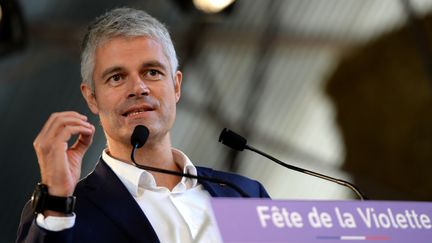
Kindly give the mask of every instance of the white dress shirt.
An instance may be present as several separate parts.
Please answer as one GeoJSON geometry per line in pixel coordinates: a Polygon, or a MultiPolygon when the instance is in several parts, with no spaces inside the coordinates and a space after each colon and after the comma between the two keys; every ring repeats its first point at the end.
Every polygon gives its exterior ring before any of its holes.
{"type": "MultiPolygon", "coordinates": [[[[179,183],[170,191],[166,188],[157,186],[153,175],[147,171],[138,168],[132,165],[113,158],[109,155],[107,150],[103,150],[102,158],[119,178],[124,185],[131,194],[145,214],[153,227],[159,239],[162,243],[167,242],[221,242],[215,223],[211,219],[211,211],[209,201],[210,196],[197,181],[198,180],[183,177],[179,183]]],[[[37,218],[37,224],[45,229],[57,231],[72,227],[74,225],[75,215],[70,217],[56,217],[50,216],[45,218],[40,213],[37,218]]],[[[185,154],[178,150],[173,148],[172,152],[175,163],[181,168],[183,168],[183,173],[188,173],[194,175],[198,174],[196,168],[185,154]]]]}

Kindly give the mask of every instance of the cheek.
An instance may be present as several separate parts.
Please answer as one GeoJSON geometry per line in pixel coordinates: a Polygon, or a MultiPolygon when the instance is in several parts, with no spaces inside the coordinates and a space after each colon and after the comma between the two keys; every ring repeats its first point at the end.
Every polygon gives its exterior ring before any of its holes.
{"type": "Polygon", "coordinates": [[[173,121],[170,122],[172,123],[176,116],[176,100],[172,100],[172,101],[169,106],[169,119],[173,121]]]}
{"type": "Polygon", "coordinates": [[[100,122],[101,124],[104,128],[104,129],[108,129],[110,126],[108,125],[112,123],[110,117],[104,110],[100,110],[99,115],[100,122]]]}
{"type": "Polygon", "coordinates": [[[175,118],[176,108],[176,103],[174,97],[170,98],[167,98],[161,101],[160,102],[160,119],[164,121],[165,122],[169,122],[175,118]]]}
{"type": "Polygon", "coordinates": [[[120,102],[115,102],[114,99],[111,101],[109,99],[105,99],[103,100],[99,100],[98,105],[98,114],[103,125],[108,123],[109,122],[113,123],[112,122],[117,120],[118,118],[116,110],[117,104],[120,102]]]}

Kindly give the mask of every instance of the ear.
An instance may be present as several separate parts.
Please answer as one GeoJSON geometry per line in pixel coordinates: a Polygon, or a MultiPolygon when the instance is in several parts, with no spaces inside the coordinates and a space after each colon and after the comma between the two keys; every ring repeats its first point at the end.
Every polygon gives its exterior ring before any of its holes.
{"type": "Polygon", "coordinates": [[[181,90],[182,76],[182,72],[178,71],[177,70],[174,78],[175,92],[176,104],[179,100],[181,95],[181,90]]]}
{"type": "Polygon", "coordinates": [[[81,92],[90,110],[96,115],[97,115],[99,111],[94,91],[86,84],[82,83],[80,87],[81,88],[81,92]]]}

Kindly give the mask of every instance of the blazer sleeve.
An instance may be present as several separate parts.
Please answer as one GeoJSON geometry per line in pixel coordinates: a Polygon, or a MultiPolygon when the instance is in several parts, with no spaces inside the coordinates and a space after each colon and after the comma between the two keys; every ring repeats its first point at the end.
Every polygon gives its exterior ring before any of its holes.
{"type": "Polygon", "coordinates": [[[17,233],[17,237],[16,242],[19,243],[47,243],[64,242],[68,243],[68,242],[72,243],[73,233],[73,226],[72,228],[57,232],[45,230],[37,225],[31,206],[30,201],[26,203],[23,209],[19,226],[17,233]]]}

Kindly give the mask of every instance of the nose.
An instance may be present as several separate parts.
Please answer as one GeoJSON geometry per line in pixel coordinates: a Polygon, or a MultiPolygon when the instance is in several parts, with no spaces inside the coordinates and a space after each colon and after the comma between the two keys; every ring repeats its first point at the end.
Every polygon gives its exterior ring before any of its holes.
{"type": "Polygon", "coordinates": [[[129,98],[149,95],[150,91],[148,86],[146,85],[145,81],[141,79],[139,75],[135,75],[131,77],[130,83],[130,87],[128,95],[129,98]]]}

